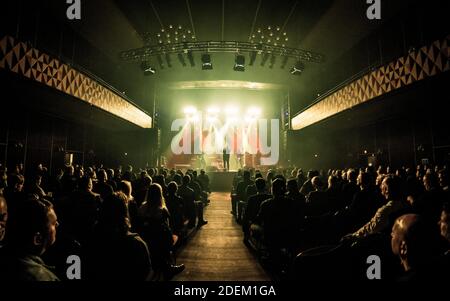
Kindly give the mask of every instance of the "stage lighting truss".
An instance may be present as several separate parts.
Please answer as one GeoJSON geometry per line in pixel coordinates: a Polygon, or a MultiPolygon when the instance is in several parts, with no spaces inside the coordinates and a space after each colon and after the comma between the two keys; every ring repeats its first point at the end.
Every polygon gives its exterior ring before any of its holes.
{"type": "Polygon", "coordinates": [[[167,44],[148,45],[141,48],[133,49],[120,52],[119,56],[122,61],[144,61],[159,55],[172,54],[199,52],[210,53],[247,53],[252,54],[256,53],[269,56],[277,56],[293,58],[297,61],[320,63],[324,62],[325,58],[323,54],[297,48],[286,47],[284,46],[264,43],[231,41],[208,41],[202,42],[191,41],[187,42],[183,42],[167,44]]]}

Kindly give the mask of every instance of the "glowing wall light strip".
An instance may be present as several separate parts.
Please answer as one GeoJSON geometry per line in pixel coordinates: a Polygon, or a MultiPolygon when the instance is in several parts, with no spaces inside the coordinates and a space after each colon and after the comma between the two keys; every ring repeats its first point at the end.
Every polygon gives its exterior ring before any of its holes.
{"type": "Polygon", "coordinates": [[[152,124],[152,118],[122,97],[93,79],[68,65],[22,42],[16,41],[13,37],[6,36],[0,39],[0,68],[6,69],[41,83],[70,95],[139,126],[143,128],[151,128],[152,124]]]}
{"type": "Polygon", "coordinates": [[[252,82],[245,81],[223,80],[217,80],[215,81],[189,81],[173,82],[168,85],[169,89],[176,90],[202,89],[236,89],[259,90],[280,90],[285,88],[285,86],[277,84],[266,83],[252,82]]]}
{"type": "Polygon", "coordinates": [[[378,69],[365,75],[359,79],[353,82],[303,111],[292,119],[292,129],[299,130],[360,104],[371,100],[377,97],[424,79],[450,70],[450,34],[445,39],[435,41],[430,46],[425,46],[378,69]]]}

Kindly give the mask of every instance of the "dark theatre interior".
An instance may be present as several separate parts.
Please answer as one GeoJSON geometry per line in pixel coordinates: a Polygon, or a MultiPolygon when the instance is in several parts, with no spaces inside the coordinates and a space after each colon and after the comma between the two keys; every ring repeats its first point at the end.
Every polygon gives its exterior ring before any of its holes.
{"type": "Polygon", "coordinates": [[[245,0],[95,0],[89,1],[9,0],[0,2],[0,71],[1,93],[0,148],[0,279],[10,281],[203,281],[344,282],[350,285],[361,281],[414,282],[450,279],[449,178],[450,149],[449,116],[450,42],[449,1],[363,0],[245,0]]]}

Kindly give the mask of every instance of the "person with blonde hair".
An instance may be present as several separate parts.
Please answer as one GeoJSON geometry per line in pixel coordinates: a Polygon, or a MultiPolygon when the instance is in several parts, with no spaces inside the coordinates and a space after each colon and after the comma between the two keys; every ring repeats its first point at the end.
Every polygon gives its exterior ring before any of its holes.
{"type": "Polygon", "coordinates": [[[170,214],[166,206],[162,191],[162,187],[158,184],[154,183],[149,187],[145,201],[143,202],[138,211],[138,215],[140,226],[140,233],[149,246],[154,269],[156,273],[163,273],[164,280],[169,280],[175,275],[183,271],[185,267],[183,264],[179,265],[172,264],[172,249],[179,237],[173,234],[170,223],[170,214]]]}

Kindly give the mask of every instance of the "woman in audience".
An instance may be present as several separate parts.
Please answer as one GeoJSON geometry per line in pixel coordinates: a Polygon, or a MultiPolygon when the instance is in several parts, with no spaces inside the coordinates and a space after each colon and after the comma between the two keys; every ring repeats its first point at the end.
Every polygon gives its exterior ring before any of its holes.
{"type": "Polygon", "coordinates": [[[162,272],[165,280],[169,280],[175,275],[183,271],[184,269],[184,265],[172,265],[172,247],[178,241],[178,236],[173,235],[170,223],[170,215],[165,203],[161,186],[155,183],[150,185],[147,199],[140,207],[138,212],[140,223],[141,234],[150,247],[153,265],[156,272],[162,272]]]}
{"type": "Polygon", "coordinates": [[[137,226],[138,218],[138,206],[132,194],[132,186],[130,182],[124,180],[118,183],[118,191],[123,192],[127,198],[128,209],[130,218],[131,230],[135,231],[137,226]]]}

